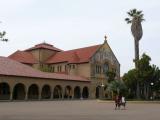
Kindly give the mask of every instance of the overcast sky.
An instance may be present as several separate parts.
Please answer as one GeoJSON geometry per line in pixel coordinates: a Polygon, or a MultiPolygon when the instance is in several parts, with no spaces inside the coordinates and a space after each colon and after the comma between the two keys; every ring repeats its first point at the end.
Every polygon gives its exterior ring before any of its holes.
{"type": "Polygon", "coordinates": [[[7,34],[7,38],[9,38],[9,42],[0,42],[0,56],[7,56],[11,54],[17,50],[23,50],[45,41],[46,42],[52,44],[60,49],[67,50],[84,47],[103,43],[105,33],[108,37],[108,42],[119,61],[121,65],[121,76],[130,69],[134,67],[133,61],[134,55],[134,43],[133,38],[130,31],[130,25],[125,24],[124,18],[127,17],[126,12],[133,8],[137,8],[139,10],[143,10],[144,16],[146,21],[142,23],[144,33],[143,37],[140,42],[140,54],[145,53],[152,57],[152,64],[155,64],[160,67],[160,40],[160,17],[159,13],[160,9],[160,0],[0,0],[1,7],[0,8],[0,21],[3,23],[0,23],[0,31],[6,30],[7,34]]]}

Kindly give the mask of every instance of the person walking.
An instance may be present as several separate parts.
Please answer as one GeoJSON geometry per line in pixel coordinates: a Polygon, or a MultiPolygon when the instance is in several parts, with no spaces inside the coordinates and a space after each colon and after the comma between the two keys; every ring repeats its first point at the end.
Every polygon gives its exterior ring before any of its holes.
{"type": "Polygon", "coordinates": [[[121,104],[122,104],[124,111],[126,106],[126,101],[124,96],[122,96],[121,100],[121,104]]]}
{"type": "Polygon", "coordinates": [[[117,95],[115,97],[115,110],[117,110],[117,108],[120,109],[121,100],[121,96],[117,95]]]}
{"type": "Polygon", "coordinates": [[[118,95],[116,95],[115,98],[115,111],[118,107],[118,95]]]}

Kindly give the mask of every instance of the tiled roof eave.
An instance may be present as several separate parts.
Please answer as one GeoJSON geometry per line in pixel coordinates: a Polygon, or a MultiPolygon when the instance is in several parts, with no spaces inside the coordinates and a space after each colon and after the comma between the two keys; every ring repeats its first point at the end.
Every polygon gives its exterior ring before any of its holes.
{"type": "Polygon", "coordinates": [[[9,76],[14,77],[20,77],[33,78],[46,79],[54,80],[58,80],[67,81],[65,80],[69,81],[80,82],[89,82],[90,83],[92,81],[88,80],[81,80],[67,79],[54,78],[50,78],[44,77],[44,78],[36,76],[30,76],[16,75],[12,75],[0,74],[0,76],[7,76],[11,77],[9,76]]]}
{"type": "Polygon", "coordinates": [[[80,62],[67,62],[70,64],[78,64],[89,63],[89,61],[84,61],[80,62]]]}
{"type": "Polygon", "coordinates": [[[53,64],[62,63],[66,63],[67,62],[68,64],[68,61],[61,61],[59,62],[46,62],[46,64],[53,64]]]}
{"type": "Polygon", "coordinates": [[[78,62],[71,62],[67,61],[55,62],[46,62],[46,64],[52,64],[65,63],[72,64],[76,64],[89,63],[89,60],[85,61],[80,62],[82,61],[78,62]]]}
{"type": "Polygon", "coordinates": [[[24,64],[38,64],[38,62],[27,62],[21,61],[23,62],[19,61],[20,62],[24,64]]]}

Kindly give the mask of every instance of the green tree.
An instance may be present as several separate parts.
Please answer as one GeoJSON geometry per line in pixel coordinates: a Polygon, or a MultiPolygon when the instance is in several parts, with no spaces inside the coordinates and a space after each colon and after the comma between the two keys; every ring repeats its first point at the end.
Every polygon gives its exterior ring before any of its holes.
{"type": "MultiPolygon", "coordinates": [[[[137,62],[139,59],[139,42],[142,37],[143,33],[143,31],[142,27],[141,22],[144,21],[143,15],[144,16],[142,13],[142,11],[138,11],[137,9],[133,9],[128,12],[127,13],[129,16],[130,17],[125,19],[125,22],[126,20],[127,24],[131,24],[131,31],[134,38],[135,48],[135,58],[134,60],[135,64],[135,68],[138,69],[138,65],[137,62]]],[[[140,94],[139,87],[139,83],[137,80],[137,98],[139,98],[139,92],[140,94]]]]}
{"type": "MultiPolygon", "coordinates": [[[[151,87],[151,91],[157,93],[155,94],[159,94],[160,95],[160,86],[159,88],[160,84],[160,70],[159,69],[156,65],[152,65],[152,75],[150,79],[150,86],[152,82],[153,84],[154,85],[149,87],[151,87]]],[[[152,96],[155,98],[155,97],[159,99],[160,99],[160,96],[152,96]]]]}
{"type": "Polygon", "coordinates": [[[144,91],[143,92],[141,96],[142,98],[147,99],[149,98],[150,84],[151,79],[153,74],[153,70],[151,65],[150,64],[151,58],[147,55],[144,53],[142,56],[142,57],[138,62],[139,79],[139,82],[141,86],[141,88],[142,88],[144,89],[140,91],[144,91]]]}
{"type": "Polygon", "coordinates": [[[113,80],[115,81],[111,81],[108,85],[108,91],[113,92],[115,94],[125,94],[126,87],[123,81],[121,80],[113,80]]]}
{"type": "Polygon", "coordinates": [[[154,90],[156,93],[159,89],[158,85],[160,85],[160,72],[159,68],[155,65],[151,65],[150,63],[151,59],[148,55],[144,54],[143,54],[141,58],[138,62],[138,68],[140,69],[136,70],[138,69],[133,69],[129,71],[127,72],[129,73],[124,74],[123,79],[123,80],[125,83],[127,87],[130,92],[129,94],[132,95],[134,95],[134,90],[137,89],[137,84],[136,86],[137,81],[139,82],[141,90],[141,98],[145,99],[149,99],[149,98],[151,94],[151,83],[155,84],[154,85],[154,90]]]}
{"type": "Polygon", "coordinates": [[[138,73],[136,69],[132,69],[127,72],[129,73],[125,73],[122,78],[122,79],[127,87],[128,94],[128,98],[135,98],[136,94],[135,89],[136,91],[137,76],[138,78],[137,74],[138,76],[137,72],[138,73]]]}
{"type": "Polygon", "coordinates": [[[109,71],[106,73],[108,77],[108,83],[110,83],[110,82],[115,80],[116,73],[112,71],[109,71]]]}

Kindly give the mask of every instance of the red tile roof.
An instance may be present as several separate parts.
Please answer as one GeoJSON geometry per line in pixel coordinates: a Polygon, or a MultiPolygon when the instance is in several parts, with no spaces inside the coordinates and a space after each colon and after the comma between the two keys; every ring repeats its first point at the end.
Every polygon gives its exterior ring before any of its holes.
{"type": "Polygon", "coordinates": [[[47,49],[60,52],[60,51],[64,51],[62,50],[57,48],[50,44],[46,43],[42,43],[35,45],[35,46],[30,48],[24,51],[29,51],[37,49],[41,49],[39,48],[43,49],[47,49]]]}
{"type": "Polygon", "coordinates": [[[22,63],[32,64],[39,63],[37,61],[31,53],[23,51],[18,51],[20,50],[17,51],[8,57],[14,60],[18,61],[22,63]]]}
{"type": "Polygon", "coordinates": [[[71,50],[67,51],[57,52],[56,55],[53,56],[49,58],[49,59],[45,62],[50,64],[53,63],[67,62],[70,63],[80,63],[89,62],[89,60],[92,56],[99,48],[101,45],[96,45],[94,46],[93,46],[82,48],[71,50]]]}
{"type": "Polygon", "coordinates": [[[77,81],[86,82],[90,82],[90,80],[86,79],[86,78],[78,76],[67,75],[63,74],[49,73],[42,72],[35,69],[33,69],[33,68],[23,64],[11,59],[4,57],[0,57],[0,75],[11,76],[29,77],[34,78],[39,78],[59,80],[77,81]]]}

